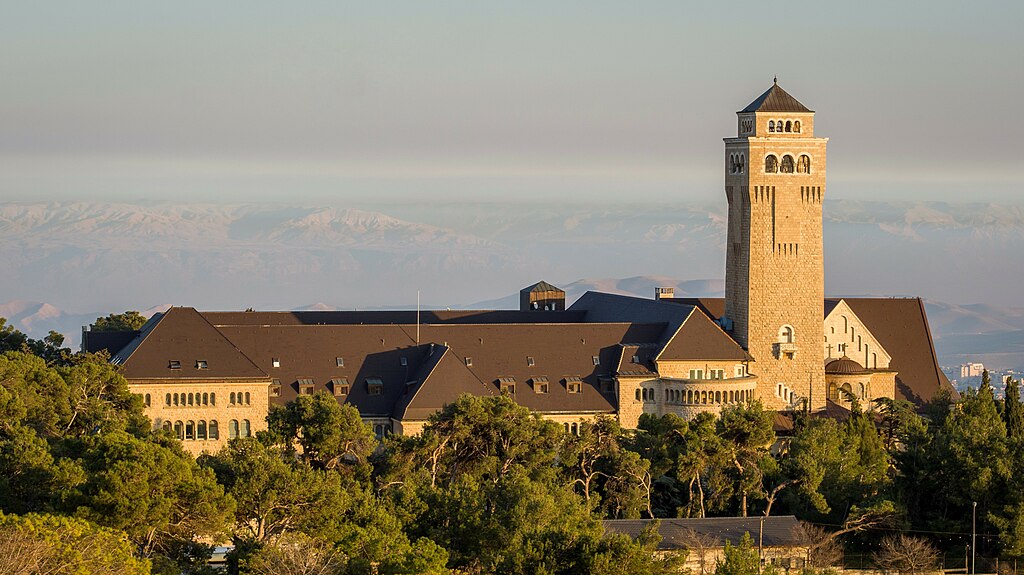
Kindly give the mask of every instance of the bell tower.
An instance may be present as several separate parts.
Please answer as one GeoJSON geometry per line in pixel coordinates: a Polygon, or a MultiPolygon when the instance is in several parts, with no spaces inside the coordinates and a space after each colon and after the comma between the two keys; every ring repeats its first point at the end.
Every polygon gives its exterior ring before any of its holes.
{"type": "Polygon", "coordinates": [[[750,369],[759,378],[757,396],[768,409],[801,408],[805,403],[815,410],[825,406],[824,361],[822,346],[824,310],[822,226],[822,201],[825,190],[827,138],[814,138],[814,113],[783,90],[777,82],[738,114],[738,136],[725,139],[725,190],[729,206],[724,325],[755,360],[750,369]]]}

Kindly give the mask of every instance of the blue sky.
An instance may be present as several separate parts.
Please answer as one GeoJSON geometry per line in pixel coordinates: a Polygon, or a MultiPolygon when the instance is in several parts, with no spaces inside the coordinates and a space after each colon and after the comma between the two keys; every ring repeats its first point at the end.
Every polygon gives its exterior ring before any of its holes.
{"type": "Polygon", "coordinates": [[[688,201],[721,201],[722,141],[735,132],[735,112],[768,87],[774,74],[788,91],[817,112],[816,134],[829,137],[829,194],[831,198],[1015,202],[1024,196],[1021,172],[1024,86],[1024,2],[720,2],[701,4],[676,2],[276,2],[0,2],[0,200],[292,201],[338,203],[436,198],[445,200],[688,201]]]}

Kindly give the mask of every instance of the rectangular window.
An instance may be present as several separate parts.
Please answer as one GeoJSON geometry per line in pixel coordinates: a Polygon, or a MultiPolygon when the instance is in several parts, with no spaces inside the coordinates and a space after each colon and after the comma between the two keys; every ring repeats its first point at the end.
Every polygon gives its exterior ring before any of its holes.
{"type": "Polygon", "coordinates": [[[336,397],[347,396],[350,390],[349,383],[347,378],[336,378],[331,380],[332,391],[336,397]]]}
{"type": "Polygon", "coordinates": [[[181,369],[181,366],[180,361],[176,360],[169,360],[168,368],[171,369],[181,369]]]}
{"type": "Polygon", "coordinates": [[[592,357],[593,365],[597,366],[600,365],[600,360],[599,356],[594,356],[592,357]]]}
{"type": "Polygon", "coordinates": [[[467,367],[471,367],[473,364],[473,362],[472,357],[466,357],[465,360],[465,364],[467,367]]]}
{"type": "Polygon", "coordinates": [[[343,357],[336,357],[336,366],[339,367],[344,367],[344,361],[343,357]]]}
{"type": "Polygon", "coordinates": [[[195,365],[196,369],[206,369],[208,368],[208,364],[206,360],[197,360],[195,365]]]}
{"type": "Polygon", "coordinates": [[[407,357],[401,357],[400,360],[400,365],[404,367],[407,366],[408,366],[408,361],[407,357]]]}
{"type": "Polygon", "coordinates": [[[280,359],[278,358],[272,358],[272,367],[275,368],[280,368],[280,359]]]}
{"type": "Polygon", "coordinates": [[[549,393],[549,382],[547,377],[536,377],[532,379],[533,387],[535,393],[540,394],[545,394],[549,393]]]}
{"type": "Polygon", "coordinates": [[[370,396],[378,396],[383,395],[384,387],[382,379],[378,378],[366,378],[367,391],[370,396]]]}
{"type": "Polygon", "coordinates": [[[571,394],[578,394],[582,392],[582,381],[580,377],[569,377],[565,379],[567,392],[571,394]]]}
{"type": "Polygon", "coordinates": [[[532,356],[528,356],[527,359],[527,364],[530,368],[531,367],[535,366],[535,361],[533,357],[532,356]]]}
{"type": "Polygon", "coordinates": [[[632,363],[636,364],[640,363],[640,359],[638,355],[633,355],[631,361],[633,362],[632,363]]]}

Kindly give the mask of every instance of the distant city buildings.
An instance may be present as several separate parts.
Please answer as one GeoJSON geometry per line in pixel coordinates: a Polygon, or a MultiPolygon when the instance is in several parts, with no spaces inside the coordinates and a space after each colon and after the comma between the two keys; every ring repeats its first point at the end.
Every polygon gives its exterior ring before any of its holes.
{"type": "Polygon", "coordinates": [[[203,312],[180,306],[156,315],[138,332],[83,334],[85,350],[107,349],[145,405],[155,427],[173,431],[191,452],[216,451],[229,439],[265,429],[268,408],[322,391],[356,407],[378,435],[419,432],[430,416],[465,393],[481,396],[504,394],[576,434],[581,424],[603,415],[617,418],[622,426],[634,429],[642,415],[718,413],[724,406],[756,400],[782,414],[776,424],[786,426],[786,414],[801,410],[834,414],[884,398],[903,399],[920,404],[943,392],[957,394],[939,368],[922,300],[915,298],[828,298],[824,297],[822,223],[827,139],[814,136],[814,113],[775,84],[737,115],[737,137],[725,138],[725,192],[729,207],[725,298],[677,298],[671,289],[658,288],[653,299],[589,292],[567,308],[564,291],[544,281],[521,290],[520,310],[424,312],[203,312]]]}
{"type": "Polygon", "coordinates": [[[981,377],[984,370],[984,365],[981,363],[967,363],[960,366],[960,378],[981,377]]]}

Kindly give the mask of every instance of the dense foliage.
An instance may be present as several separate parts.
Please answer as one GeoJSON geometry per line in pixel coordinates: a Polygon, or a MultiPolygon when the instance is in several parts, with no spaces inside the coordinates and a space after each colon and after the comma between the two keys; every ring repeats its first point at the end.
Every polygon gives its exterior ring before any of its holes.
{"type": "MultiPolygon", "coordinates": [[[[838,540],[873,548],[877,562],[907,563],[912,570],[935,560],[933,548],[963,551],[976,510],[979,553],[1014,558],[1024,556],[1024,419],[1017,382],[1007,381],[1007,398],[998,402],[987,384],[954,403],[946,396],[917,411],[903,401],[882,401],[867,411],[856,405],[844,422],[798,413],[791,437],[776,437],[773,414],[756,403],[727,407],[718,417],[705,413],[688,422],[676,416],[642,416],[638,431],[623,430],[612,418],[598,418],[573,435],[506,398],[462,397],[433,416],[420,434],[377,439],[355,409],[326,394],[305,396],[268,414],[269,429],[256,437],[233,440],[220,452],[193,459],[170,434],[152,431],[139,400],[104,355],[70,354],[57,340],[34,342],[0,322],[0,563],[5,549],[25,548],[27,557],[55,573],[206,573],[212,542],[233,542],[232,573],[440,574],[445,573],[680,573],[682,557],[657,555],[658,533],[651,528],[637,539],[604,533],[600,519],[792,514],[827,528],[806,527],[812,566],[824,567],[839,559],[838,540]],[[917,538],[892,537],[899,531],[915,531],[917,538]],[[82,561],[110,566],[90,571],[82,561]]],[[[729,549],[718,565],[701,565],[701,572],[742,575],[758,568],[756,544],[748,539],[729,549]]],[[[696,540],[690,551],[704,554],[696,540]]]]}

